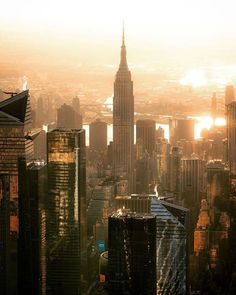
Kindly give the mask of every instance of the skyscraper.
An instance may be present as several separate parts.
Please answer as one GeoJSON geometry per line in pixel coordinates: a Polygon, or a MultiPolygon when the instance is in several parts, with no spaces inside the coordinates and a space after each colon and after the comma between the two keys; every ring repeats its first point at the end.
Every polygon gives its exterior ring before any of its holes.
{"type": "Polygon", "coordinates": [[[227,85],[225,89],[225,104],[226,106],[230,103],[235,100],[235,95],[234,86],[232,85],[227,85]]]}
{"type": "Polygon", "coordinates": [[[147,119],[145,120],[137,120],[136,125],[136,153],[137,157],[136,166],[136,193],[150,193],[154,189],[157,178],[157,157],[155,151],[156,143],[155,136],[156,128],[155,121],[147,119]]]}
{"type": "Polygon", "coordinates": [[[79,96],[78,98],[77,96],[72,99],[72,108],[74,109],[75,113],[75,128],[79,129],[82,128],[83,124],[83,119],[81,114],[80,101],[79,96]]]}
{"type": "Polygon", "coordinates": [[[86,261],[86,174],[85,151],[85,131],[72,129],[56,129],[47,133],[48,159],[48,193],[47,216],[47,232],[48,254],[48,290],[49,294],[81,294],[82,285],[87,266],[82,264],[82,260],[86,261]]]}
{"type": "Polygon", "coordinates": [[[89,145],[90,149],[98,151],[105,151],[107,148],[107,123],[102,121],[99,119],[95,120],[97,121],[92,122],[89,126],[89,145]]]}
{"type": "Polygon", "coordinates": [[[139,294],[144,294],[151,295],[156,294],[156,220],[154,216],[150,214],[144,214],[130,213],[125,210],[121,210],[113,214],[109,217],[108,244],[108,274],[109,294],[124,294],[128,295],[139,294]]]}
{"type": "MultiPolygon", "coordinates": [[[[28,161],[33,155],[33,143],[31,133],[31,114],[29,94],[28,91],[24,91],[0,102],[0,168],[1,174],[5,174],[9,176],[9,200],[10,204],[6,205],[4,210],[9,210],[9,212],[5,212],[6,216],[10,216],[10,227],[8,227],[8,223],[5,222],[6,229],[3,229],[6,240],[11,242],[10,243],[6,253],[8,262],[9,270],[6,275],[9,277],[5,277],[8,285],[10,294],[16,294],[17,282],[17,245],[18,223],[18,156],[24,156],[28,161]]],[[[2,223],[0,226],[4,226],[2,223]]]]}
{"type": "Polygon", "coordinates": [[[170,129],[170,142],[171,144],[175,144],[179,141],[183,139],[190,141],[194,140],[194,128],[195,120],[191,119],[184,119],[186,118],[178,119],[175,118],[170,120],[170,125],[169,123],[170,129]]]}
{"type": "Polygon", "coordinates": [[[184,206],[188,208],[192,208],[196,205],[198,206],[201,198],[200,198],[204,188],[204,168],[203,162],[196,154],[192,154],[191,157],[181,159],[181,191],[182,199],[184,203],[184,206]]]}
{"type": "Polygon", "coordinates": [[[175,146],[173,146],[169,155],[169,190],[174,194],[177,199],[179,199],[180,195],[181,187],[180,183],[181,163],[181,151],[179,147],[175,146]]]}
{"type": "MultiPolygon", "coordinates": [[[[136,125],[136,146],[139,146],[139,148],[136,148],[141,152],[139,153],[143,153],[146,151],[148,152],[150,156],[152,155],[155,149],[155,137],[156,129],[155,122],[156,121],[147,119],[148,120],[137,120],[136,125]]],[[[139,158],[139,155],[136,156],[139,158]]]]}
{"type": "Polygon", "coordinates": [[[115,177],[122,177],[128,180],[129,184],[129,191],[133,191],[134,165],[134,104],[133,87],[133,83],[131,79],[131,74],[128,68],[126,57],[126,50],[124,32],[123,28],[123,37],[121,49],[121,56],[119,68],[116,74],[114,85],[113,110],[113,168],[115,177]]]}
{"type": "Polygon", "coordinates": [[[234,191],[236,188],[236,101],[232,101],[232,102],[227,105],[226,104],[227,110],[227,129],[228,149],[228,161],[229,165],[230,173],[231,184],[234,191]]]}
{"type": "Polygon", "coordinates": [[[179,295],[186,294],[187,278],[187,218],[188,210],[182,207],[158,199],[153,195],[143,195],[133,194],[135,195],[120,197],[116,197],[116,208],[124,208],[137,212],[140,214],[146,213],[147,214],[151,214],[156,217],[156,271],[157,277],[156,276],[157,294],[177,294],[179,295]]]}
{"type": "Polygon", "coordinates": [[[10,286],[12,282],[11,283],[11,279],[10,272],[11,272],[10,265],[11,261],[10,260],[10,234],[9,236],[10,228],[10,209],[9,211],[10,203],[10,178],[8,174],[0,174],[0,250],[1,248],[0,255],[0,285],[2,294],[7,295],[11,294],[12,290],[10,286]]]}
{"type": "Polygon", "coordinates": [[[76,128],[76,114],[74,110],[71,106],[64,103],[57,111],[57,127],[62,128],[76,128]]]}
{"type": "Polygon", "coordinates": [[[18,290],[19,294],[40,295],[46,295],[46,216],[45,212],[46,188],[46,166],[45,162],[35,161],[31,161],[27,163],[24,157],[20,157],[19,160],[19,228],[18,251],[18,290]]]}
{"type": "Polygon", "coordinates": [[[227,166],[220,160],[212,160],[207,163],[206,169],[207,173],[207,201],[209,205],[209,211],[210,217],[212,222],[215,222],[215,206],[216,198],[228,196],[229,192],[229,171],[227,166]]]}

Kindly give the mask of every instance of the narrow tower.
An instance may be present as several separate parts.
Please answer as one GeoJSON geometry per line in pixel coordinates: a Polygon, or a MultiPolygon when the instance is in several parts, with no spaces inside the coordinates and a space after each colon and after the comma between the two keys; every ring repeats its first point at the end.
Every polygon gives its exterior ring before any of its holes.
{"type": "Polygon", "coordinates": [[[133,83],[131,79],[131,74],[128,68],[126,56],[126,48],[125,43],[124,26],[123,29],[123,34],[121,50],[121,56],[119,68],[116,74],[114,85],[113,110],[113,139],[114,143],[113,154],[113,162],[114,176],[124,179],[128,179],[128,189],[131,193],[133,189],[134,165],[134,161],[133,157],[134,149],[134,104],[133,87],[133,83]]]}

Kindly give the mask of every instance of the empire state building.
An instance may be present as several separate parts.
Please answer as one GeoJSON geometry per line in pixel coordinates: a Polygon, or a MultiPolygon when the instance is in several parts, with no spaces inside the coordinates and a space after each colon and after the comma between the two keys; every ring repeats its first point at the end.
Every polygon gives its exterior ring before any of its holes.
{"type": "Polygon", "coordinates": [[[133,193],[134,169],[134,104],[133,87],[133,83],[131,79],[131,74],[128,68],[126,56],[126,50],[124,32],[123,28],[123,34],[121,50],[121,56],[119,68],[116,74],[114,85],[113,110],[113,164],[114,176],[119,178],[128,180],[128,189],[129,193],[133,193]]]}

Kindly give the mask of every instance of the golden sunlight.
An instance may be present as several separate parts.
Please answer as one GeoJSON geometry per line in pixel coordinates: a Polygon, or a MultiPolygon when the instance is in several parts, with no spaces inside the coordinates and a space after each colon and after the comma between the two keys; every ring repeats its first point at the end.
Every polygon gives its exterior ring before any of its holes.
{"type": "Polygon", "coordinates": [[[188,73],[187,74],[185,77],[180,80],[180,84],[182,85],[189,86],[198,87],[203,86],[207,84],[207,80],[205,76],[204,75],[203,71],[197,69],[193,69],[188,73]]]}

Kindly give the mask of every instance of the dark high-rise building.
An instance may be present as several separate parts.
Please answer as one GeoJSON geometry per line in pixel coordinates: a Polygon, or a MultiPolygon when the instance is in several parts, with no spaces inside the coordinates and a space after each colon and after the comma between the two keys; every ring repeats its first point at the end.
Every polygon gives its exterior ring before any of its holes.
{"type": "Polygon", "coordinates": [[[48,294],[81,294],[86,273],[86,247],[87,243],[86,232],[86,176],[85,143],[85,130],[61,129],[56,129],[47,133],[48,158],[48,180],[47,229],[48,259],[47,278],[48,276],[47,286],[48,294]]]}
{"type": "Polygon", "coordinates": [[[137,120],[136,125],[136,144],[138,153],[137,157],[139,158],[139,153],[143,154],[146,150],[148,152],[150,156],[152,155],[155,149],[155,137],[156,127],[155,122],[154,120],[150,120],[146,119],[148,120],[137,120]]]}
{"type": "MultiPolygon", "coordinates": [[[[187,216],[188,210],[180,206],[175,205],[156,198],[155,195],[134,195],[121,197],[116,197],[116,208],[125,208],[128,210],[132,210],[139,213],[146,213],[151,214],[156,217],[156,271],[157,277],[156,276],[157,294],[176,294],[181,295],[187,293],[187,216]]],[[[140,294],[146,294],[145,292],[140,294]]]]}
{"type": "Polygon", "coordinates": [[[207,175],[207,200],[209,205],[209,209],[210,217],[213,223],[214,223],[215,219],[215,206],[216,198],[228,196],[229,192],[229,171],[225,164],[220,160],[213,160],[208,162],[206,167],[207,175]]]}
{"type": "Polygon", "coordinates": [[[75,96],[72,100],[72,106],[76,113],[79,114],[80,114],[81,110],[80,109],[80,101],[79,97],[75,96]]]}
{"type": "Polygon", "coordinates": [[[231,184],[234,191],[236,188],[236,101],[233,101],[227,105],[227,129],[228,149],[228,161],[229,165],[230,173],[231,184]]]}
{"type": "Polygon", "coordinates": [[[78,98],[77,96],[73,98],[72,103],[72,107],[74,110],[76,114],[75,115],[75,128],[77,129],[81,129],[83,126],[83,119],[81,113],[80,105],[80,101],[79,96],[78,98]]]}
{"type": "MultiPolygon", "coordinates": [[[[0,102],[0,166],[1,174],[8,174],[10,186],[9,189],[10,194],[9,197],[10,205],[4,208],[10,212],[3,213],[10,216],[10,227],[8,227],[8,223],[4,223],[7,228],[3,229],[5,238],[7,234],[9,236],[5,239],[11,242],[6,254],[8,257],[5,258],[9,261],[9,272],[7,272],[7,283],[10,289],[9,294],[16,294],[17,290],[17,244],[18,222],[18,156],[24,156],[28,161],[33,155],[33,143],[31,135],[31,113],[29,95],[28,91],[24,91],[0,102]]],[[[2,223],[0,226],[5,227],[2,223]]]]}
{"type": "Polygon", "coordinates": [[[92,122],[89,126],[89,145],[90,149],[100,151],[105,151],[107,148],[107,123],[102,121],[99,119],[95,120],[97,121],[92,122]]]}
{"type": "Polygon", "coordinates": [[[225,89],[225,104],[226,106],[232,102],[233,101],[235,101],[235,95],[234,86],[232,85],[227,85],[225,89]]]}
{"type": "Polygon", "coordinates": [[[76,114],[74,110],[70,105],[64,104],[57,110],[57,127],[62,128],[76,128],[76,114]]]}
{"type": "Polygon", "coordinates": [[[9,236],[10,228],[10,176],[7,174],[0,174],[0,250],[1,248],[0,255],[0,285],[2,294],[6,295],[10,295],[13,290],[11,288],[12,281],[10,263],[11,263],[10,258],[10,234],[9,236]]]}
{"type": "Polygon", "coordinates": [[[114,86],[113,109],[113,164],[114,176],[118,177],[122,177],[128,180],[129,184],[129,191],[133,191],[134,165],[134,104],[133,87],[133,83],[131,79],[131,74],[128,68],[126,57],[126,49],[124,35],[124,30],[123,33],[123,40],[121,48],[121,56],[120,65],[115,78],[114,86]]]}
{"type": "Polygon", "coordinates": [[[173,148],[172,146],[171,152],[169,155],[169,179],[169,190],[178,198],[180,197],[181,185],[180,186],[181,168],[181,152],[179,147],[174,146],[173,148]]]}
{"type": "Polygon", "coordinates": [[[170,140],[171,144],[175,144],[179,141],[184,139],[185,140],[190,141],[194,140],[194,128],[195,120],[191,119],[171,119],[170,122],[169,127],[170,125],[170,140]]]}
{"type": "Polygon", "coordinates": [[[108,276],[109,294],[156,294],[156,220],[154,216],[147,214],[128,213],[124,210],[120,210],[109,217],[108,244],[108,276]]]}
{"type": "Polygon", "coordinates": [[[157,180],[157,157],[155,152],[156,142],[156,125],[154,120],[138,120],[136,123],[136,159],[137,157],[136,165],[136,193],[150,193],[154,188],[155,184],[157,180]]]}
{"type": "Polygon", "coordinates": [[[201,198],[201,194],[203,193],[204,189],[204,163],[196,154],[192,154],[191,157],[181,159],[181,191],[182,199],[184,203],[184,206],[188,208],[192,208],[196,205],[199,205],[201,198]]]}
{"type": "Polygon", "coordinates": [[[31,294],[46,295],[46,214],[45,210],[46,190],[46,166],[44,162],[36,161],[30,161],[27,164],[25,158],[19,158],[19,227],[18,250],[18,290],[19,294],[31,294]]]}

